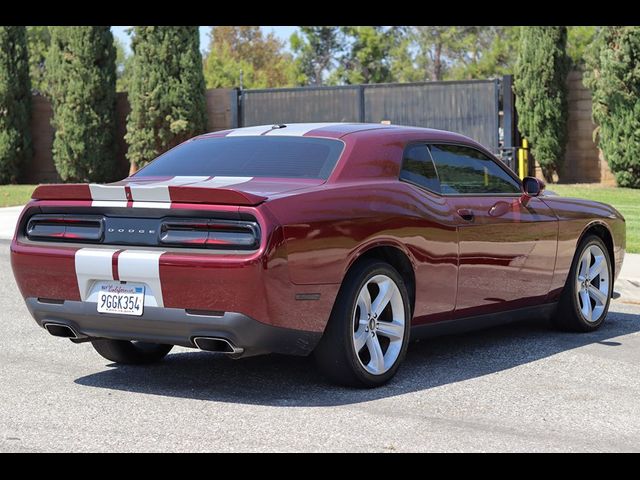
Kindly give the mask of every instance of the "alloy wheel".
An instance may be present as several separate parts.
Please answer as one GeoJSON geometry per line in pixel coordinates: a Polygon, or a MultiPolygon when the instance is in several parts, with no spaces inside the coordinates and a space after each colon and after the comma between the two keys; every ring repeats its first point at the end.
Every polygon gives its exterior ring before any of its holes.
{"type": "Polygon", "coordinates": [[[598,245],[591,245],[586,248],[581,257],[578,265],[576,277],[576,286],[575,290],[581,315],[587,322],[594,323],[600,319],[604,312],[607,304],[609,293],[609,268],[606,255],[598,245]]]}
{"type": "Polygon", "coordinates": [[[402,296],[395,282],[389,277],[385,275],[375,275],[367,281],[358,294],[353,320],[353,343],[359,362],[366,371],[373,375],[382,375],[392,367],[398,358],[402,349],[406,322],[404,305],[402,296]]]}

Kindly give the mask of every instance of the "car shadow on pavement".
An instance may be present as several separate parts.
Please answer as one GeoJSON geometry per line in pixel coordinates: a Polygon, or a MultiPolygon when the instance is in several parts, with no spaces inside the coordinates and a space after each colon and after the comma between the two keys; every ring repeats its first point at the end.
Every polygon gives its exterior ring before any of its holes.
{"type": "Polygon", "coordinates": [[[318,374],[312,358],[272,355],[233,360],[215,354],[197,351],[171,354],[161,363],[144,367],[109,364],[106,370],[79,378],[74,382],[84,386],[192,399],[273,406],[328,406],[358,403],[424,390],[502,371],[589,344],[598,344],[605,348],[616,348],[621,342],[611,340],[617,337],[640,331],[640,315],[614,312],[600,330],[592,333],[580,334],[557,332],[546,323],[532,321],[513,324],[467,334],[434,338],[411,343],[404,363],[393,380],[385,386],[370,390],[347,389],[330,385],[318,374]]]}

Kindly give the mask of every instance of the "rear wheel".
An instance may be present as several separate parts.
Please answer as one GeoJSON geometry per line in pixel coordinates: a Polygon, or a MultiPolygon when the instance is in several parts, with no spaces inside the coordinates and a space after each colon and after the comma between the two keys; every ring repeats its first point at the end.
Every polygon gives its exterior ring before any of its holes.
{"type": "Polygon", "coordinates": [[[366,260],[354,267],[347,275],[339,293],[326,329],[321,341],[314,353],[319,368],[324,375],[334,382],[342,385],[358,387],[375,387],[383,384],[393,377],[405,355],[408,343],[411,317],[407,291],[402,279],[396,270],[388,264],[375,260],[366,260]]]}
{"type": "Polygon", "coordinates": [[[91,342],[94,348],[100,355],[108,360],[118,363],[125,364],[147,364],[156,362],[162,360],[172,349],[173,345],[158,344],[142,342],[107,339],[98,339],[91,342]]]}
{"type": "Polygon", "coordinates": [[[612,293],[613,283],[611,260],[607,249],[602,240],[593,234],[583,239],[578,247],[567,281],[560,300],[558,311],[555,317],[555,322],[562,330],[581,332],[593,331],[599,328],[605,320],[608,310],[612,293]]]}

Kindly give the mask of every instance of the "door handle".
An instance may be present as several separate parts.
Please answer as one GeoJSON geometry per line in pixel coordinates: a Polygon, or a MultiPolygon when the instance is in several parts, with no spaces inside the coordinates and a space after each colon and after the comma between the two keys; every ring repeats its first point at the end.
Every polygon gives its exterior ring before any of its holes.
{"type": "Polygon", "coordinates": [[[474,220],[474,214],[471,210],[467,209],[457,209],[457,214],[463,219],[470,222],[474,220]]]}

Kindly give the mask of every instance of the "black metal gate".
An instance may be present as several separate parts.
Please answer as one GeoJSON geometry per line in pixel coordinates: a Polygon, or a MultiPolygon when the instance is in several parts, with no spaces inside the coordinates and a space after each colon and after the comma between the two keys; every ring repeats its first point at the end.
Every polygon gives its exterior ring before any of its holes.
{"type": "Polygon", "coordinates": [[[506,147],[512,147],[510,140],[500,136],[501,118],[501,80],[473,80],[469,81],[458,81],[360,85],[328,87],[311,87],[245,90],[239,92],[238,126],[301,122],[370,122],[377,123],[385,121],[395,124],[418,126],[454,131],[469,136],[500,156],[506,147]]]}

